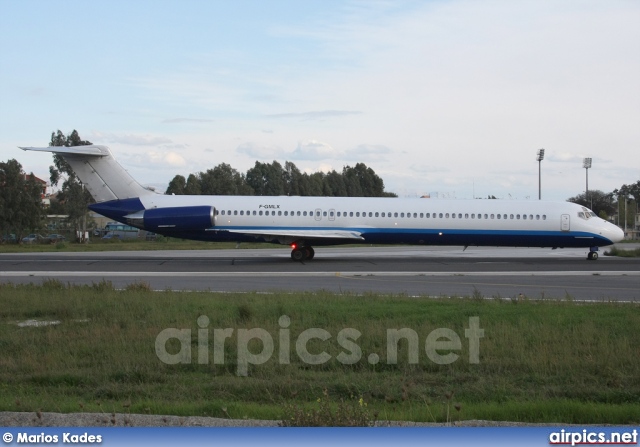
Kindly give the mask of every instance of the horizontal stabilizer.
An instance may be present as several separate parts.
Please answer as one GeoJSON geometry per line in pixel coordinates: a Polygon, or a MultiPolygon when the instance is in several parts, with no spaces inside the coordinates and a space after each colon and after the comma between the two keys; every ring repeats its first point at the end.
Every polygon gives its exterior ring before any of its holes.
{"type": "Polygon", "coordinates": [[[62,154],[74,154],[79,155],[100,156],[104,157],[109,155],[109,151],[105,146],[91,145],[86,146],[66,147],[53,146],[45,147],[20,147],[20,149],[27,151],[35,151],[50,152],[62,154]]]}

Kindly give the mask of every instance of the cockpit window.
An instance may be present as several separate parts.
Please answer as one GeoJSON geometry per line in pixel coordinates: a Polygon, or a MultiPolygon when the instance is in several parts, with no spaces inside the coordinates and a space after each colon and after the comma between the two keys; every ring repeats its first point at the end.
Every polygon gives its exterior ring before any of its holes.
{"type": "Polygon", "coordinates": [[[587,220],[593,217],[597,217],[597,215],[592,211],[585,207],[582,207],[583,212],[578,212],[578,216],[583,219],[587,220]]]}

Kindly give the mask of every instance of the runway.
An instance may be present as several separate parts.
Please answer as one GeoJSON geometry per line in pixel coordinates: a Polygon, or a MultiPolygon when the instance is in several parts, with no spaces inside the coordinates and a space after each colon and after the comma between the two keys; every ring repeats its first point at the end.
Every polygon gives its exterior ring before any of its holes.
{"type": "Polygon", "coordinates": [[[303,263],[291,261],[289,248],[247,250],[163,251],[0,254],[0,282],[23,283],[39,283],[48,278],[55,278],[65,283],[90,284],[105,280],[111,281],[116,288],[123,288],[135,281],[148,283],[154,290],[178,290],[275,293],[324,290],[340,293],[366,294],[371,293],[405,294],[411,296],[469,296],[479,298],[516,298],[520,297],[596,301],[640,301],[640,258],[601,257],[596,261],[587,261],[585,249],[522,249],[471,247],[464,251],[459,247],[358,247],[317,248],[315,260],[303,263]]]}

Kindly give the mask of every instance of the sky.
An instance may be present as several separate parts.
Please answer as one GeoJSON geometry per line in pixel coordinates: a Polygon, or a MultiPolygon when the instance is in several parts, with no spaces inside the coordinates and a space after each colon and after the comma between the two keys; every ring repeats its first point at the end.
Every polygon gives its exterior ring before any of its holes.
{"type": "Polygon", "coordinates": [[[47,146],[54,130],[68,134],[75,128],[83,139],[109,146],[118,161],[141,183],[163,192],[175,174],[187,176],[225,163],[244,173],[257,162],[290,161],[305,172],[337,170],[362,162],[384,179],[385,189],[403,197],[424,196],[465,199],[493,195],[502,199],[537,200],[539,167],[543,200],[563,200],[585,192],[587,171],[581,166],[584,156],[594,160],[588,172],[589,188],[607,192],[640,179],[640,2],[635,0],[569,1],[556,0],[318,1],[226,1],[202,0],[146,1],[0,0],[0,162],[16,158],[26,171],[46,179],[52,159],[47,154],[22,152],[17,146],[47,146]],[[545,148],[545,159],[539,164],[535,157],[539,148],[545,148]]]}

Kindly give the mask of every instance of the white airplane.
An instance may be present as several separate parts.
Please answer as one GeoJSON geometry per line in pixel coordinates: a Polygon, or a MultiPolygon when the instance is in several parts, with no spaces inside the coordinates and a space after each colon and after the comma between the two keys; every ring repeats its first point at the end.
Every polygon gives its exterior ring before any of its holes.
{"type": "Polygon", "coordinates": [[[52,152],[63,156],[97,202],[88,207],[97,213],[138,228],[168,236],[205,241],[258,241],[291,245],[291,258],[299,262],[314,258],[314,246],[354,243],[469,246],[548,247],[585,247],[590,249],[587,260],[598,259],[598,247],[610,245],[623,239],[623,230],[599,217],[589,209],[569,202],[483,200],[460,200],[383,198],[259,196],[166,195],[153,192],[137,183],[113,157],[106,146],[90,145],[73,147],[21,147],[25,150],[52,152]]]}

